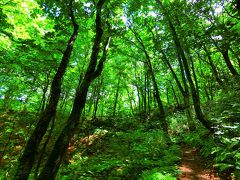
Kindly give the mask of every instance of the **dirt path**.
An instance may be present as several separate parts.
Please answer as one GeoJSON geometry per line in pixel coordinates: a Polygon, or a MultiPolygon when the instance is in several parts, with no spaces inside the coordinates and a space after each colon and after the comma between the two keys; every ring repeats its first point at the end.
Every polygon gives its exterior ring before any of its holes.
{"type": "Polygon", "coordinates": [[[204,161],[201,156],[200,157],[198,153],[195,148],[183,147],[182,150],[182,157],[181,161],[182,165],[178,168],[183,172],[178,177],[179,180],[219,180],[219,178],[214,174],[213,170],[209,169],[204,161]]]}

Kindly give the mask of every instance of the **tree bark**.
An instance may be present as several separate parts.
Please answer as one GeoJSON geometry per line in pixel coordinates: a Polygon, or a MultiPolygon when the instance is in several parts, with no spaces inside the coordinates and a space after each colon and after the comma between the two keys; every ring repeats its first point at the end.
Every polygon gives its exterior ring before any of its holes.
{"type": "Polygon", "coordinates": [[[228,49],[224,49],[226,50],[221,50],[221,52],[223,56],[225,62],[229,70],[234,77],[239,77],[240,76],[234,67],[230,60],[228,53],[228,49]]]}
{"type": "Polygon", "coordinates": [[[212,124],[207,120],[202,111],[200,103],[200,99],[191,76],[191,73],[189,67],[188,62],[185,55],[184,51],[182,47],[176,31],[174,26],[171,21],[171,20],[162,3],[160,0],[156,0],[156,1],[160,6],[163,11],[164,14],[170,28],[172,32],[173,38],[177,51],[177,52],[181,58],[183,63],[184,70],[186,74],[187,79],[189,83],[192,95],[193,102],[195,111],[197,118],[209,131],[213,131],[212,126],[212,124]]]}
{"type": "Polygon", "coordinates": [[[159,93],[157,82],[156,80],[154,71],[152,65],[150,56],[149,56],[144,44],[140,36],[139,35],[135,30],[131,29],[140,45],[141,45],[141,48],[140,48],[143,52],[146,58],[146,61],[152,81],[154,90],[155,91],[154,95],[157,102],[158,107],[159,115],[160,122],[162,129],[166,135],[166,140],[170,140],[169,136],[168,135],[168,125],[166,119],[166,115],[162,101],[160,95],[160,91],[159,93]]]}
{"type": "Polygon", "coordinates": [[[63,55],[62,60],[54,77],[51,86],[50,98],[48,103],[45,109],[41,114],[35,129],[34,130],[32,134],[28,140],[22,155],[21,156],[18,161],[18,164],[14,179],[19,180],[27,179],[30,173],[35,160],[35,157],[40,143],[43,137],[47,130],[49,124],[53,117],[55,116],[56,112],[57,105],[60,97],[62,80],[63,76],[64,75],[69,62],[74,43],[76,39],[78,34],[78,30],[79,26],[76,24],[74,14],[72,8],[72,6],[73,0],[71,0],[69,5],[71,21],[74,28],[74,30],[68,42],[67,47],[63,55]]]}
{"type": "Polygon", "coordinates": [[[98,82],[98,87],[96,91],[97,91],[96,99],[94,99],[94,104],[93,117],[91,118],[96,119],[97,112],[98,108],[98,104],[99,102],[101,89],[103,82],[103,78],[101,78],[99,84],[98,82]]]}
{"type": "Polygon", "coordinates": [[[237,60],[238,64],[239,69],[240,67],[240,55],[238,55],[230,46],[229,49],[230,51],[237,60]]]}
{"type": "Polygon", "coordinates": [[[229,49],[229,45],[224,45],[226,46],[221,47],[217,44],[215,40],[210,37],[213,43],[216,47],[221,53],[225,62],[227,66],[227,67],[231,73],[234,77],[238,77],[240,76],[234,67],[229,57],[228,51],[229,49]]]}
{"type": "Polygon", "coordinates": [[[119,92],[120,84],[121,76],[119,76],[117,86],[116,92],[114,100],[113,114],[114,117],[116,113],[117,102],[118,100],[119,92]]]}
{"type": "Polygon", "coordinates": [[[147,71],[147,101],[148,109],[147,107],[148,111],[148,114],[152,113],[151,112],[151,90],[149,76],[149,71],[147,71]]]}
{"type": "Polygon", "coordinates": [[[181,105],[179,104],[179,100],[178,99],[174,88],[172,84],[171,83],[171,87],[174,98],[177,104],[177,106],[181,105]]]}
{"type": "Polygon", "coordinates": [[[106,0],[99,0],[96,6],[97,11],[96,14],[96,35],[95,37],[91,55],[90,62],[83,80],[77,89],[74,101],[72,110],[68,119],[66,125],[60,134],[55,144],[53,149],[48,158],[46,164],[43,169],[38,178],[42,180],[50,179],[54,179],[58,171],[60,165],[65,154],[70,140],[73,136],[76,131],[77,131],[80,124],[80,120],[81,114],[86,102],[86,98],[89,87],[92,81],[98,77],[101,73],[103,69],[103,66],[107,56],[107,52],[110,41],[110,37],[108,37],[104,47],[103,54],[97,66],[97,62],[100,49],[100,44],[102,40],[103,33],[101,15],[102,8],[106,0]]]}
{"type": "Polygon", "coordinates": [[[38,111],[40,113],[42,113],[44,111],[46,102],[47,102],[46,95],[48,88],[50,84],[50,80],[49,77],[51,73],[51,71],[48,71],[46,78],[46,82],[45,82],[43,87],[42,90],[43,92],[42,97],[38,111]]]}
{"type": "MultiPolygon", "coordinates": [[[[178,56],[178,59],[181,73],[182,77],[183,85],[184,83],[184,89],[182,86],[176,74],[167,58],[165,54],[163,53],[164,62],[166,63],[172,74],[177,84],[177,86],[179,89],[183,97],[184,104],[186,109],[185,110],[185,114],[186,112],[188,122],[188,126],[191,131],[195,130],[195,124],[192,117],[192,113],[190,105],[190,97],[188,87],[184,73],[183,65],[180,56],[178,56]]],[[[176,100],[178,99],[175,96],[176,100]]],[[[172,89],[174,90],[173,87],[172,89]]],[[[174,95],[176,96],[175,93],[174,95]]]]}
{"type": "Polygon", "coordinates": [[[211,67],[212,72],[217,82],[220,86],[223,86],[223,82],[220,77],[216,67],[214,64],[210,54],[205,46],[204,45],[204,50],[206,53],[209,63],[211,67]]]}
{"type": "Polygon", "coordinates": [[[134,117],[134,112],[133,103],[133,99],[128,89],[128,87],[126,87],[127,95],[128,93],[128,97],[130,104],[129,102],[130,106],[131,112],[134,117]]]}

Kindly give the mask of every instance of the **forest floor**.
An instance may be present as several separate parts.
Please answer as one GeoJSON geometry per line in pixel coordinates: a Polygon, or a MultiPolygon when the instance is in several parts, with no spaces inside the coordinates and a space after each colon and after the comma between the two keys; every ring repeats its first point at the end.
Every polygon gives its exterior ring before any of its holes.
{"type": "Polygon", "coordinates": [[[179,180],[217,180],[221,179],[217,177],[213,169],[209,168],[209,164],[208,166],[206,159],[200,156],[196,148],[189,147],[185,146],[182,147],[182,151],[181,166],[178,168],[183,172],[178,177],[179,180]]]}

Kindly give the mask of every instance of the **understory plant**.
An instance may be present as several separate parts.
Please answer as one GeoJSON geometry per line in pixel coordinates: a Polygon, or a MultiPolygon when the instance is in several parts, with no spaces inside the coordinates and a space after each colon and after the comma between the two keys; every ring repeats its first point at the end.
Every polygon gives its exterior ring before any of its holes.
{"type": "Polygon", "coordinates": [[[239,153],[240,145],[240,135],[239,137],[240,127],[239,123],[240,117],[240,103],[239,105],[240,97],[240,91],[239,84],[235,81],[234,85],[230,86],[226,89],[220,90],[217,97],[215,101],[209,102],[207,107],[205,108],[206,112],[211,120],[215,124],[214,126],[215,134],[210,134],[203,129],[199,128],[195,133],[189,133],[184,135],[184,140],[189,144],[193,146],[200,147],[202,155],[213,160],[213,165],[220,173],[219,177],[226,178],[231,178],[240,177],[240,151],[239,153]]]}
{"type": "MultiPolygon", "coordinates": [[[[81,148],[76,151],[69,164],[62,167],[58,177],[60,179],[156,179],[156,177],[166,177],[165,179],[176,177],[179,172],[177,167],[177,163],[179,160],[180,153],[179,146],[175,145],[168,146],[163,139],[163,132],[156,129],[146,131],[142,130],[136,130],[124,132],[124,131],[111,132],[109,131],[100,138],[95,140],[89,147],[81,148]]],[[[97,130],[99,132],[104,130],[97,130]]]]}

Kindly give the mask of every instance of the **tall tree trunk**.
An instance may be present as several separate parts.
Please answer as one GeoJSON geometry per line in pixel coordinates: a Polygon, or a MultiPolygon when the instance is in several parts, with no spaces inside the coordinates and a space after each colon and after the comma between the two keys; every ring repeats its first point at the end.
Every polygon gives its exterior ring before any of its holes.
{"type": "Polygon", "coordinates": [[[52,121],[51,120],[52,124],[51,127],[49,131],[49,134],[48,134],[46,139],[41,150],[40,151],[39,156],[35,170],[34,175],[34,180],[37,179],[40,166],[44,157],[45,151],[46,153],[46,148],[52,135],[53,129],[54,129],[55,117],[54,117],[52,121]]]}
{"type": "Polygon", "coordinates": [[[48,103],[45,109],[41,114],[35,129],[34,130],[32,134],[28,140],[22,155],[21,156],[18,161],[18,164],[14,179],[18,180],[27,179],[30,173],[35,160],[35,157],[40,143],[43,137],[47,130],[49,124],[52,119],[55,115],[56,114],[56,110],[60,95],[61,91],[61,87],[63,75],[64,75],[69,62],[74,43],[76,39],[78,34],[78,30],[79,26],[76,24],[74,14],[72,8],[72,6],[73,0],[71,0],[69,4],[70,14],[71,19],[74,30],[68,42],[67,47],[63,55],[62,60],[54,77],[51,86],[50,98],[48,103]]]}
{"type": "Polygon", "coordinates": [[[145,66],[146,66],[144,63],[144,83],[143,98],[143,111],[146,116],[147,114],[147,75],[148,71],[145,66]]]}
{"type": "Polygon", "coordinates": [[[148,111],[148,114],[152,113],[151,112],[151,90],[149,76],[149,71],[147,71],[147,103],[148,109],[147,107],[148,111]]]}
{"type": "Polygon", "coordinates": [[[155,98],[157,102],[159,114],[160,123],[163,131],[164,131],[166,139],[166,140],[170,140],[169,136],[168,135],[168,125],[166,119],[166,115],[162,101],[160,96],[160,92],[159,92],[157,83],[151,61],[150,56],[149,56],[144,44],[141,38],[137,32],[135,30],[131,29],[140,45],[141,45],[141,49],[145,55],[146,59],[146,62],[149,69],[149,73],[150,73],[153,85],[155,98]]]}
{"type": "Polygon", "coordinates": [[[46,96],[47,91],[50,84],[50,80],[49,77],[51,73],[51,71],[48,71],[46,78],[46,82],[45,82],[42,90],[43,92],[42,97],[42,101],[41,99],[40,105],[38,111],[40,113],[42,113],[44,111],[46,102],[47,101],[46,96]]]}
{"type": "Polygon", "coordinates": [[[140,115],[141,113],[141,103],[140,88],[138,82],[140,82],[140,78],[138,76],[136,72],[137,72],[137,68],[136,64],[134,64],[134,68],[135,72],[134,70],[134,76],[137,81],[136,80],[136,84],[133,85],[136,87],[138,100],[137,99],[138,105],[138,112],[139,110],[138,114],[140,115]]]}
{"type": "Polygon", "coordinates": [[[223,56],[225,62],[229,70],[234,77],[240,76],[236,70],[231,62],[230,57],[229,59],[228,49],[224,49],[226,50],[221,50],[221,52],[223,56]]]}
{"type": "Polygon", "coordinates": [[[171,83],[171,87],[175,101],[176,101],[178,107],[180,105],[179,102],[178,98],[177,97],[176,93],[172,84],[171,83]]]}
{"type": "Polygon", "coordinates": [[[100,98],[100,94],[103,81],[103,78],[101,78],[100,81],[97,86],[98,86],[96,92],[97,90],[96,97],[94,100],[94,104],[93,117],[91,118],[96,119],[97,112],[98,108],[98,103],[100,98]]]}
{"type": "MultiPolygon", "coordinates": [[[[183,97],[185,108],[185,112],[187,116],[188,124],[190,130],[193,131],[195,128],[195,124],[192,117],[192,113],[190,105],[190,97],[188,87],[184,73],[183,65],[180,56],[178,56],[178,59],[181,73],[182,79],[184,85],[184,89],[182,86],[177,76],[170,63],[165,54],[166,53],[163,53],[163,57],[164,61],[167,65],[171,72],[174,78],[181,93],[183,97]]],[[[173,87],[172,89],[174,90],[173,87]]]]}
{"type": "Polygon", "coordinates": [[[128,87],[126,87],[126,90],[128,95],[128,99],[130,103],[130,107],[133,117],[134,115],[134,111],[133,104],[133,100],[131,95],[128,89],[128,87]]]}
{"type": "Polygon", "coordinates": [[[118,100],[120,86],[121,76],[119,76],[117,86],[116,92],[114,100],[113,114],[114,117],[116,113],[117,102],[118,100]]]}
{"type": "Polygon", "coordinates": [[[108,47],[110,42],[110,38],[107,38],[104,48],[102,57],[97,66],[97,62],[100,49],[100,44],[102,40],[103,33],[101,15],[102,7],[106,0],[99,0],[96,6],[97,11],[96,12],[96,34],[93,47],[89,65],[83,80],[77,89],[74,101],[72,110],[68,119],[66,125],[60,134],[53,148],[53,149],[48,158],[46,164],[43,169],[38,178],[42,180],[50,179],[54,179],[58,171],[60,165],[65,154],[70,140],[73,136],[76,131],[77,131],[80,124],[80,119],[82,111],[85,105],[88,89],[92,81],[98,77],[101,74],[105,60],[106,60],[108,47]]]}
{"type": "Polygon", "coordinates": [[[223,86],[223,82],[220,77],[216,67],[213,62],[212,57],[211,59],[211,54],[210,53],[204,45],[204,50],[206,53],[209,63],[211,67],[212,72],[217,82],[220,86],[223,86]]]}
{"type": "Polygon", "coordinates": [[[168,125],[166,121],[166,115],[162,101],[160,95],[154,72],[152,68],[152,66],[150,60],[150,58],[148,61],[150,72],[152,79],[152,81],[155,93],[154,94],[158,105],[159,115],[160,123],[163,130],[167,135],[168,133],[168,125]]]}
{"type": "Polygon", "coordinates": [[[239,68],[240,68],[240,55],[239,55],[235,52],[234,51],[230,46],[229,49],[230,51],[237,60],[239,68]]]}
{"type": "Polygon", "coordinates": [[[212,124],[207,120],[202,111],[200,103],[200,99],[191,76],[191,73],[189,67],[188,62],[185,55],[184,51],[180,43],[180,41],[176,32],[175,28],[172,23],[170,18],[163,5],[161,1],[160,0],[156,0],[156,1],[160,6],[163,11],[164,15],[168,22],[168,24],[172,32],[173,38],[177,51],[177,52],[180,56],[182,60],[185,73],[190,86],[195,112],[198,119],[209,131],[213,131],[212,126],[212,124]]]}
{"type": "Polygon", "coordinates": [[[140,89],[138,85],[136,85],[137,91],[138,100],[138,104],[139,114],[141,114],[141,102],[140,89]]]}
{"type": "Polygon", "coordinates": [[[170,104],[169,89],[170,88],[166,87],[166,92],[167,100],[167,104],[170,104]]]}
{"type": "Polygon", "coordinates": [[[193,77],[195,85],[195,88],[198,95],[199,97],[199,87],[197,79],[197,77],[194,64],[192,56],[190,54],[189,48],[187,51],[189,54],[190,65],[192,70],[193,77]]]}
{"type": "Polygon", "coordinates": [[[89,102],[88,105],[88,114],[90,114],[92,110],[92,107],[94,103],[94,99],[96,95],[96,91],[97,87],[95,86],[93,87],[92,88],[92,92],[90,97],[88,101],[89,102]]]}
{"type": "Polygon", "coordinates": [[[234,67],[229,57],[228,51],[229,49],[229,45],[226,45],[221,48],[216,42],[215,40],[210,37],[210,39],[211,39],[213,43],[216,47],[221,53],[225,62],[227,66],[227,67],[231,73],[234,77],[238,77],[240,76],[234,67]]]}

